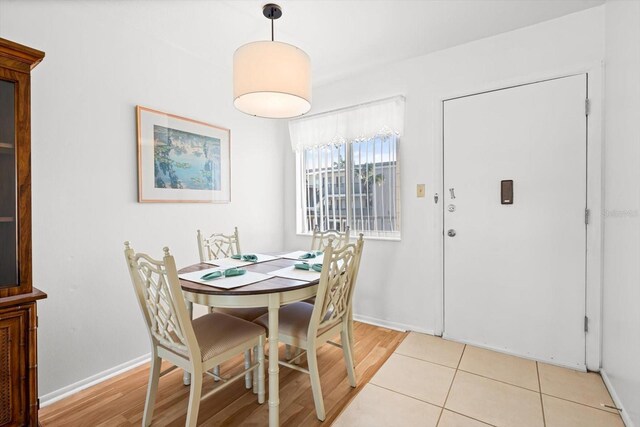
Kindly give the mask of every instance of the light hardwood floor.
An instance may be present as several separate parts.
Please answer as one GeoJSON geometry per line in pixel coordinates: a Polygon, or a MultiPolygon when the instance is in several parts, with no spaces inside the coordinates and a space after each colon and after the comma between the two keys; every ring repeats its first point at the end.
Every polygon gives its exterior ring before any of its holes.
{"type": "MultiPolygon", "coordinates": [[[[327,416],[324,424],[317,420],[308,375],[285,367],[280,367],[280,418],[282,426],[329,426],[347,405],[372,377],[391,355],[407,334],[355,322],[355,351],[357,384],[355,389],[349,387],[341,349],[328,345],[321,346],[318,357],[322,388],[327,416]]],[[[150,365],[146,364],[39,410],[42,427],[67,426],[140,426],[150,365]]],[[[237,381],[225,390],[200,403],[199,424],[205,426],[266,426],[268,422],[268,404],[259,405],[254,394],[244,388],[244,381],[237,381]]],[[[153,421],[153,426],[183,426],[185,421],[189,388],[182,385],[182,372],[177,370],[161,378],[156,403],[153,421]]],[[[223,375],[242,364],[241,356],[222,366],[223,375]]],[[[203,394],[213,388],[215,383],[210,377],[205,376],[203,394]]],[[[301,363],[306,366],[306,359],[301,363]]]]}

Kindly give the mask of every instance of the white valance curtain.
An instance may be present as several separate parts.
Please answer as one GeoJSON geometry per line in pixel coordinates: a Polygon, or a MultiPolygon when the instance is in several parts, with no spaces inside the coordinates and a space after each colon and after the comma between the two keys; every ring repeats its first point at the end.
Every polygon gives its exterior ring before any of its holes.
{"type": "Polygon", "coordinates": [[[290,121],[289,128],[292,147],[294,151],[299,151],[313,147],[341,144],[347,142],[367,140],[377,136],[388,136],[394,134],[401,137],[404,129],[404,118],[405,100],[404,96],[396,96],[356,106],[313,115],[290,121]]]}

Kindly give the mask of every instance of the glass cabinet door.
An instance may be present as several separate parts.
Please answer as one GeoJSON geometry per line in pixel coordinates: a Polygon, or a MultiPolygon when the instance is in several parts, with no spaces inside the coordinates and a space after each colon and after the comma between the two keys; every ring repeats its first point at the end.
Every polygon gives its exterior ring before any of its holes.
{"type": "Polygon", "coordinates": [[[17,255],[18,235],[16,177],[15,93],[15,82],[0,80],[0,289],[19,285],[18,260],[17,255]]]}

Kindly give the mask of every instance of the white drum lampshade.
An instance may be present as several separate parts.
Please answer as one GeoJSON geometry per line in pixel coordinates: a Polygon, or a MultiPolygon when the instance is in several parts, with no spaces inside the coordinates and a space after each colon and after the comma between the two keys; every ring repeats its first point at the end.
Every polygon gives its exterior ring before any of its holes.
{"type": "MultiPolygon", "coordinates": [[[[309,56],[302,50],[292,45],[271,40],[272,41],[258,41],[246,44],[237,49],[234,55],[233,66],[234,106],[239,110],[250,115],[268,118],[287,118],[299,116],[308,112],[311,107],[311,65],[309,56]]],[[[265,15],[273,20],[280,16],[281,12],[274,18],[272,7],[276,9],[277,5],[265,5],[265,15]]]]}

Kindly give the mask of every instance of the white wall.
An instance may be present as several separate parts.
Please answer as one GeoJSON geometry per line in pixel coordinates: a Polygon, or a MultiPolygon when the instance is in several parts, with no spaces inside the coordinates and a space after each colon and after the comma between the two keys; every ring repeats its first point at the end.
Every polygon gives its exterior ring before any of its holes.
{"type": "MultiPolygon", "coordinates": [[[[405,135],[400,146],[402,224],[402,242],[368,240],[365,244],[361,270],[354,303],[356,315],[398,327],[427,332],[438,332],[441,327],[441,287],[441,205],[434,205],[433,194],[441,191],[440,110],[439,102],[442,98],[498,87],[503,83],[576,70],[577,66],[598,64],[604,59],[604,7],[598,7],[533,26],[390,65],[314,89],[313,113],[357,104],[398,94],[406,95],[405,135]],[[427,198],[415,198],[417,183],[426,183],[427,198]]],[[[307,237],[295,236],[295,185],[294,154],[289,150],[285,163],[287,170],[285,183],[286,247],[300,247],[309,243],[307,237]]]]}
{"type": "MultiPolygon", "coordinates": [[[[32,96],[33,242],[33,284],[50,295],[39,306],[39,379],[41,396],[147,353],[150,347],[123,258],[123,241],[130,239],[136,249],[160,256],[163,245],[170,246],[179,266],[197,262],[196,229],[228,231],[236,224],[240,229],[243,247],[258,251],[279,250],[283,247],[282,197],[284,139],[277,122],[249,117],[233,110],[231,86],[231,56],[221,58],[219,63],[206,62],[128,25],[105,11],[109,3],[56,1],[48,2],[0,2],[0,36],[46,51],[46,58],[33,72],[32,96]],[[134,105],[138,104],[231,128],[232,204],[138,204],[137,197],[136,129],[134,105]]],[[[155,3],[145,2],[145,7],[153,8],[155,3]]]]}
{"type": "Polygon", "coordinates": [[[606,4],[606,97],[605,206],[603,330],[603,369],[625,410],[623,414],[627,422],[632,421],[636,426],[640,425],[640,217],[640,1],[611,1],[606,4]]]}

